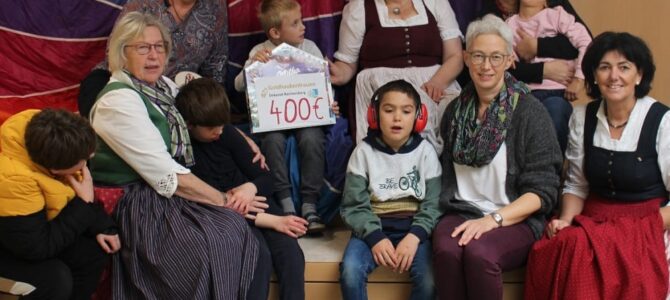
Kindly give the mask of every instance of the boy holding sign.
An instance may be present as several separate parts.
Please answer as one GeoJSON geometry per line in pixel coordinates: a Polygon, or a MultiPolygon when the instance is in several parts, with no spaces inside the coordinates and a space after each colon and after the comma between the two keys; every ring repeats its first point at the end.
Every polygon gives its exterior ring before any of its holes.
{"type": "Polygon", "coordinates": [[[426,106],[421,103],[419,94],[410,83],[403,80],[396,80],[383,85],[374,94],[368,112],[369,131],[367,136],[354,150],[348,164],[341,211],[342,219],[352,230],[352,236],[346,248],[340,269],[340,280],[343,299],[367,299],[366,288],[367,276],[378,266],[385,266],[397,272],[409,271],[413,284],[411,299],[431,299],[435,297],[432,267],[432,251],[430,235],[442,211],[438,202],[441,189],[441,165],[433,146],[419,135],[425,126],[428,119],[426,106]]]}
{"type": "MultiPolygon", "coordinates": [[[[263,133],[261,137],[261,150],[265,154],[275,182],[274,192],[286,214],[296,214],[291,195],[291,185],[289,179],[289,172],[285,158],[286,141],[289,134],[294,134],[296,139],[300,158],[300,172],[301,176],[300,193],[303,202],[302,207],[302,215],[309,223],[307,232],[312,233],[323,231],[325,227],[316,211],[316,205],[323,182],[325,169],[325,135],[321,127],[307,127],[303,128],[263,133]]],[[[248,59],[245,63],[245,68],[256,61],[267,63],[270,59],[272,49],[281,44],[285,43],[323,59],[322,53],[312,41],[304,38],[305,28],[302,22],[300,4],[294,0],[263,0],[260,6],[259,18],[268,40],[254,47],[251,51],[248,59]]],[[[244,71],[235,78],[235,88],[239,91],[245,91],[244,71]]],[[[337,110],[335,103],[332,110],[337,110]]]]}

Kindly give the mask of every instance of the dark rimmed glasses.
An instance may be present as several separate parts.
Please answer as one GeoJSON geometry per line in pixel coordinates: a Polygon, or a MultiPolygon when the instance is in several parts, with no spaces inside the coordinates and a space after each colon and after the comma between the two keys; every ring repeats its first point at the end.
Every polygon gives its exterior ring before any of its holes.
{"type": "Polygon", "coordinates": [[[131,45],[127,45],[124,47],[129,47],[134,48],[137,54],[141,55],[145,55],[149,54],[152,48],[158,53],[165,53],[167,48],[167,42],[163,42],[154,44],[144,43],[139,43],[131,45]]]}
{"type": "Polygon", "coordinates": [[[475,52],[467,52],[470,56],[470,61],[475,65],[479,65],[483,64],[486,59],[488,58],[489,62],[490,62],[491,66],[496,67],[500,66],[509,55],[498,53],[494,53],[490,55],[485,55],[484,53],[477,51],[473,51],[475,52]]]}

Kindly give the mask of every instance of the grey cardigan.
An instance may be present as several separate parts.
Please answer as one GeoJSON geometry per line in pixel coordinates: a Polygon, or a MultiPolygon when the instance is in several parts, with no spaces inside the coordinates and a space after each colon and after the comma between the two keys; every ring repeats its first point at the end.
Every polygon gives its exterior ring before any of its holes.
{"type": "MultiPolygon", "coordinates": [[[[536,193],[541,199],[541,209],[528,217],[525,222],[529,225],[537,239],[541,238],[547,218],[553,211],[557,203],[558,190],[560,183],[560,172],[562,165],[562,157],[553,125],[548,113],[542,104],[533,95],[527,94],[520,99],[513,113],[511,126],[507,132],[505,141],[507,149],[507,173],[505,182],[506,194],[511,201],[515,201],[519,197],[528,192],[536,193]]],[[[483,213],[476,207],[465,201],[459,201],[454,198],[457,187],[457,179],[455,174],[452,156],[452,149],[445,147],[441,157],[443,171],[442,176],[442,189],[440,197],[441,208],[448,214],[457,214],[469,219],[482,217],[483,213]]],[[[446,109],[441,126],[442,138],[447,142],[454,113],[455,101],[451,102],[446,109]]]]}

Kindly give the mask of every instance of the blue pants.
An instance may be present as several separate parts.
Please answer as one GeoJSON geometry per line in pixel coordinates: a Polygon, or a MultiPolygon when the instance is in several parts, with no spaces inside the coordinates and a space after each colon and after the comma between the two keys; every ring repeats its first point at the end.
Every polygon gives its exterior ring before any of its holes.
{"type": "MultiPolygon", "coordinates": [[[[367,291],[366,287],[368,275],[378,266],[375,262],[371,250],[366,243],[362,240],[352,236],[346,248],[342,262],[340,266],[340,283],[343,299],[348,300],[363,299],[367,299],[367,291]]],[[[411,299],[416,300],[427,300],[434,299],[435,295],[435,290],[432,266],[432,249],[430,240],[427,239],[419,244],[417,251],[410,267],[409,273],[413,284],[411,295],[411,299]]],[[[384,232],[394,245],[398,244],[407,233],[392,233],[384,232]]]]}
{"type": "Polygon", "coordinates": [[[564,154],[566,149],[569,131],[569,120],[573,110],[572,106],[564,97],[565,90],[561,89],[562,90],[536,90],[531,92],[545,107],[548,111],[555,129],[559,144],[561,148],[561,152],[564,154]]]}

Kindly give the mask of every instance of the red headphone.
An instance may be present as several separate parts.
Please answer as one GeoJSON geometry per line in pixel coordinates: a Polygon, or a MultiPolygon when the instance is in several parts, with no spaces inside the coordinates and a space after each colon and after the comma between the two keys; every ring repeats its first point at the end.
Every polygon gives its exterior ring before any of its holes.
{"type": "MultiPolygon", "coordinates": [[[[421,103],[419,109],[417,109],[413,129],[414,133],[419,133],[424,130],[427,124],[428,120],[428,113],[427,108],[425,104],[421,103]]],[[[370,129],[375,130],[379,128],[378,119],[378,114],[376,110],[379,100],[379,96],[376,92],[367,110],[367,118],[370,129]]]]}

